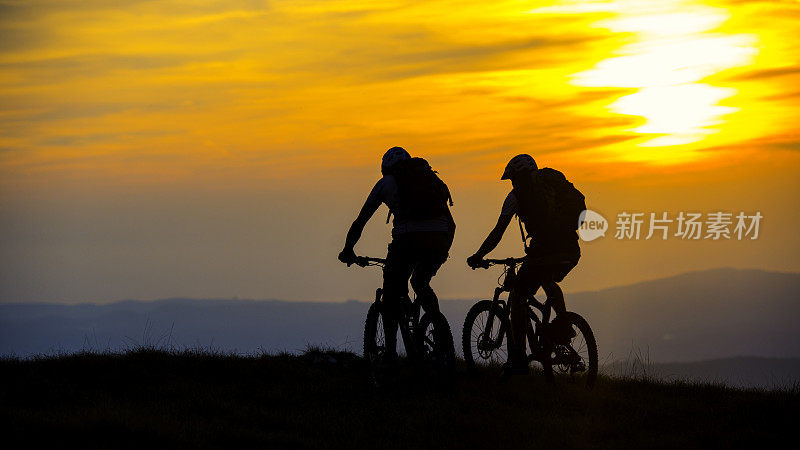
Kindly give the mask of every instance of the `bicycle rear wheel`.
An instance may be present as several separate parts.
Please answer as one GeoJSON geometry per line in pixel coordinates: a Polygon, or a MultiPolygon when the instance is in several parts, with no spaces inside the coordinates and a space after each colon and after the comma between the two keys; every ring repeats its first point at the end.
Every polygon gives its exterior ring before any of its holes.
{"type": "Polygon", "coordinates": [[[465,319],[462,332],[462,348],[467,369],[472,370],[479,366],[489,367],[500,371],[508,359],[507,346],[508,324],[504,320],[504,310],[496,311],[490,328],[488,322],[489,312],[493,304],[492,300],[483,300],[476,303],[469,311],[465,319]]]}
{"type": "Polygon", "coordinates": [[[559,379],[563,379],[576,384],[583,384],[589,388],[593,387],[597,377],[598,369],[598,355],[595,337],[587,321],[577,313],[567,312],[564,318],[575,333],[574,337],[570,338],[568,342],[555,343],[551,342],[546,343],[548,351],[542,362],[547,379],[552,379],[554,375],[559,379]]]}
{"type": "Polygon", "coordinates": [[[455,372],[455,352],[452,334],[448,321],[441,312],[431,313],[432,314],[425,313],[420,319],[418,332],[416,334],[421,357],[423,362],[438,371],[441,375],[450,376],[455,372]]]}

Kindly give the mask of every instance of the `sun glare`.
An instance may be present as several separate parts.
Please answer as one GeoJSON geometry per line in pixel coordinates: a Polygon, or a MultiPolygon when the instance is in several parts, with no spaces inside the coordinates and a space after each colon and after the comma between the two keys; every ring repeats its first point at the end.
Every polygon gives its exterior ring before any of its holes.
{"type": "Polygon", "coordinates": [[[735,112],[737,108],[717,105],[720,100],[730,97],[735,93],[734,89],[716,87],[700,83],[646,87],[634,94],[622,97],[611,106],[616,113],[631,115],[640,115],[646,118],[646,122],[632,131],[643,134],[658,136],[641,143],[641,146],[649,147],[668,146],[692,143],[718,131],[712,127],[721,123],[723,115],[735,112]]]}
{"type": "MultiPolygon", "coordinates": [[[[746,34],[725,34],[713,31],[729,18],[729,13],[723,9],[697,5],[687,8],[685,2],[674,2],[676,7],[681,5],[681,12],[665,13],[661,10],[649,13],[638,10],[628,13],[618,8],[618,17],[597,22],[596,26],[606,28],[616,33],[632,33],[635,40],[617,50],[613,56],[603,60],[590,70],[577,73],[572,76],[572,84],[585,87],[635,88],[636,92],[621,97],[607,106],[612,113],[643,117],[644,123],[627,131],[641,135],[637,146],[647,148],[691,144],[719,131],[715,126],[723,123],[723,116],[736,112],[738,108],[719,104],[737,93],[735,88],[715,86],[702,81],[707,77],[728,69],[749,64],[757,52],[755,36],[746,34]]],[[[673,162],[693,157],[691,153],[675,147],[673,157],[664,159],[665,152],[655,152],[642,149],[623,155],[628,160],[659,162],[673,162]]]]}

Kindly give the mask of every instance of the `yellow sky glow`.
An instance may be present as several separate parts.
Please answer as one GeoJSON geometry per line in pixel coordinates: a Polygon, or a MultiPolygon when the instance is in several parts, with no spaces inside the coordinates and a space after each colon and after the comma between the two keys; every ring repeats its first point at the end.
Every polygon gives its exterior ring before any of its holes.
{"type": "MultiPolygon", "coordinates": [[[[348,151],[356,163],[371,161],[374,151],[395,140],[423,146],[432,154],[468,154],[460,171],[470,177],[483,157],[526,148],[565,162],[679,164],[722,156],[703,151],[733,144],[742,152],[741,144],[758,139],[783,140],[792,121],[741,120],[754,110],[782,108],[796,117],[796,98],[765,100],[763,93],[780,90],[798,75],[747,79],[745,74],[793,64],[797,51],[774,31],[797,32],[796,22],[780,19],[781,8],[796,11],[796,5],[742,6],[692,1],[517,2],[344,2],[279,1],[270,3],[231,1],[194,2],[135,2],[123,10],[97,2],[43,2],[38,9],[25,2],[13,2],[1,25],[12,43],[0,51],[0,92],[4,96],[1,170],[8,176],[97,170],[103,173],[172,172],[179,176],[187,165],[198,171],[229,166],[232,174],[252,164],[269,163],[279,178],[309,154],[348,151]],[[772,25],[741,21],[742,14],[773,15],[772,25]]],[[[337,159],[322,157],[321,165],[337,166],[337,159]]]]}
{"type": "MultiPolygon", "coordinates": [[[[588,244],[573,286],[589,289],[723,264],[797,271],[800,152],[800,1],[608,0],[597,1],[481,0],[324,0],[0,0],[0,298],[100,299],[176,295],[273,295],[280,298],[345,298],[358,292],[334,260],[347,226],[379,174],[378,161],[384,150],[398,144],[428,159],[452,188],[459,230],[452,254],[457,263],[442,270],[443,296],[472,296],[490,280],[472,271],[467,279],[462,263],[492,226],[508,187],[498,179],[510,156],[530,152],[542,166],[559,168],[587,195],[588,206],[608,215],[633,207],[643,211],[703,210],[761,211],[765,218],[762,240],[750,242],[626,246],[608,238],[588,244]],[[289,282],[308,272],[318,283],[289,282]]],[[[358,251],[384,252],[387,229],[381,218],[371,222],[358,251]]]]}

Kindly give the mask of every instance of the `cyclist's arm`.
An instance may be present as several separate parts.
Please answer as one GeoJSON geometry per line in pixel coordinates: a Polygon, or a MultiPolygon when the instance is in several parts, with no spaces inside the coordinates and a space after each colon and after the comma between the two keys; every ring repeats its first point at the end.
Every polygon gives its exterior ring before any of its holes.
{"type": "Polygon", "coordinates": [[[373,188],[355,220],[348,231],[345,244],[345,248],[353,249],[355,245],[361,237],[364,228],[366,224],[382,203],[383,178],[373,188]]]}
{"type": "Polygon", "coordinates": [[[475,254],[482,258],[495,249],[500,242],[505,231],[510,223],[513,216],[504,214],[501,214],[495,226],[484,241],[480,248],[475,254]]]}

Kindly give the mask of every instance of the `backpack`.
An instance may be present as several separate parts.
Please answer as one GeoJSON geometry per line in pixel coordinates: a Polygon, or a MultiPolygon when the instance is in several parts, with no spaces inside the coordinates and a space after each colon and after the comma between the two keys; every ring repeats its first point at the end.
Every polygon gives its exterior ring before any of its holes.
{"type": "Polygon", "coordinates": [[[520,220],[525,223],[526,229],[530,232],[532,227],[539,234],[550,235],[538,237],[548,239],[555,237],[571,235],[581,226],[581,213],[586,210],[585,197],[560,171],[549,168],[543,168],[538,170],[537,176],[538,180],[534,189],[534,195],[530,196],[516,194],[520,207],[520,220]],[[522,204],[527,200],[538,204],[534,205],[522,204]]]}
{"type": "Polygon", "coordinates": [[[403,220],[419,220],[434,219],[446,214],[448,201],[452,207],[452,199],[448,188],[425,159],[415,157],[410,159],[397,162],[392,168],[390,173],[394,176],[398,186],[398,205],[396,211],[390,211],[390,216],[393,212],[396,218],[403,220]]]}

